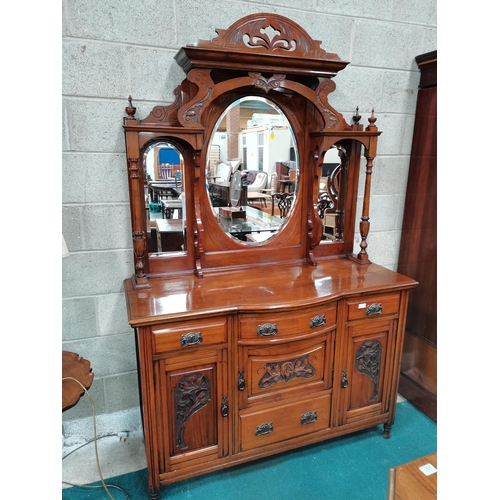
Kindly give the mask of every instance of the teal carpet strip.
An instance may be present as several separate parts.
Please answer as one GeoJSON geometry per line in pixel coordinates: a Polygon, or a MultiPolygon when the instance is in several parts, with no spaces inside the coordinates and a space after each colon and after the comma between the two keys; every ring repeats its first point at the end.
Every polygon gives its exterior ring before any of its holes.
{"type": "MultiPolygon", "coordinates": [[[[437,424],[406,401],[397,404],[395,423],[392,428],[390,440],[382,438],[382,426],[376,427],[295,450],[191,479],[161,487],[160,500],[234,500],[253,500],[257,499],[290,500],[301,498],[312,500],[385,500],[387,496],[389,469],[437,451],[437,424]]],[[[105,480],[107,485],[115,485],[126,491],[131,500],[148,500],[147,469],[105,480]]],[[[62,489],[62,500],[110,500],[104,488],[89,490],[78,487],[62,489]]],[[[127,500],[120,490],[110,489],[111,494],[115,500],[127,500]]]]}

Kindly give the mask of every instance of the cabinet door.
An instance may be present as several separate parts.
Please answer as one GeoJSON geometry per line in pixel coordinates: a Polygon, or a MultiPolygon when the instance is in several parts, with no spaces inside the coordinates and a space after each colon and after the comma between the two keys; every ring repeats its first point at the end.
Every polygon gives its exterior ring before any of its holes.
{"type": "Polygon", "coordinates": [[[322,391],[331,388],[332,371],[331,362],[331,335],[326,333],[310,340],[293,342],[276,345],[268,345],[246,346],[240,348],[239,391],[239,408],[243,409],[250,406],[302,395],[309,395],[315,391],[322,391]]]}
{"type": "Polygon", "coordinates": [[[340,385],[344,393],[343,402],[343,414],[340,419],[346,424],[360,420],[378,416],[388,412],[389,404],[392,360],[394,356],[396,323],[394,319],[373,320],[372,319],[353,323],[347,325],[347,353],[341,375],[340,385]]]}
{"type": "Polygon", "coordinates": [[[185,358],[177,358],[174,362],[163,360],[159,361],[160,382],[159,433],[162,445],[160,472],[170,472],[192,466],[195,460],[197,464],[225,456],[228,452],[228,419],[229,411],[227,383],[227,349],[211,351],[199,351],[197,359],[185,358]]]}

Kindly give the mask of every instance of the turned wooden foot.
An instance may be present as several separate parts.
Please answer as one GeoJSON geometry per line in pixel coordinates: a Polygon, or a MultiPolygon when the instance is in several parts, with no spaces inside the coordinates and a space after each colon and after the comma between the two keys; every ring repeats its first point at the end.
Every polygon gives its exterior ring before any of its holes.
{"type": "Polygon", "coordinates": [[[155,491],[157,492],[150,492],[150,500],[159,500],[159,491],[155,491]]]}
{"type": "Polygon", "coordinates": [[[388,439],[390,438],[390,433],[392,425],[384,424],[384,430],[382,436],[383,438],[388,439]]]}

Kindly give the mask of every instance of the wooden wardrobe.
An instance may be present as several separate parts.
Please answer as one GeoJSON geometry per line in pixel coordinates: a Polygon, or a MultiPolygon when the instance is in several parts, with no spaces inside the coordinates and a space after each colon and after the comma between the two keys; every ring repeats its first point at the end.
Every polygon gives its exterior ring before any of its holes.
{"type": "Polygon", "coordinates": [[[437,421],[437,50],[415,57],[421,74],[420,78],[410,165],[398,266],[398,271],[419,281],[419,287],[411,291],[407,320],[399,390],[400,394],[435,421],[437,421]]]}

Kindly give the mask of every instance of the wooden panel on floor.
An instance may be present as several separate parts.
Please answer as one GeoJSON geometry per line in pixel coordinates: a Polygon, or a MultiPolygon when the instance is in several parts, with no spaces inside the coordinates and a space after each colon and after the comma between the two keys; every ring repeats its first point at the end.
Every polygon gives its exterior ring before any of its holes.
{"type": "Polygon", "coordinates": [[[437,452],[389,470],[389,479],[388,500],[431,500],[437,498],[437,452]]]}

